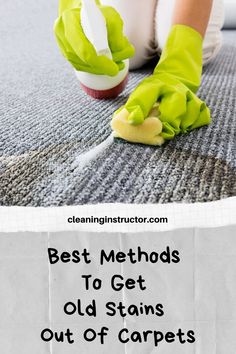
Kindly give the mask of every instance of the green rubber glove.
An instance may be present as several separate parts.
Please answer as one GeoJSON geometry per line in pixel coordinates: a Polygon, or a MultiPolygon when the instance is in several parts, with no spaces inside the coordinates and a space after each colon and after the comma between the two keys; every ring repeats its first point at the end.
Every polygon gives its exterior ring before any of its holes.
{"type": "MultiPolygon", "coordinates": [[[[155,104],[159,103],[159,113],[157,118],[162,122],[162,131],[159,135],[166,140],[173,139],[177,134],[186,133],[194,129],[210,123],[210,113],[205,103],[200,100],[195,94],[201,82],[202,66],[202,44],[203,40],[200,34],[192,28],[182,25],[176,25],[172,27],[165,47],[158,64],[155,69],[153,75],[143,80],[134,91],[129,98],[125,106],[116,112],[112,118],[116,120],[121,110],[126,109],[129,113],[127,120],[127,124],[135,126],[143,124],[144,120],[150,117],[150,112],[155,104]]],[[[119,128],[118,136],[125,136],[128,141],[123,123],[123,131],[119,128]]],[[[143,143],[147,143],[144,130],[143,143]]],[[[112,122],[112,127],[118,126],[112,122]]],[[[131,139],[135,142],[135,138],[131,139]]]]}
{"type": "Polygon", "coordinates": [[[109,47],[112,53],[113,60],[110,59],[102,55],[98,56],[93,46],[86,37],[81,26],[80,20],[81,2],[78,0],[61,0],[59,4],[59,16],[54,25],[54,32],[59,46],[63,55],[72,65],[77,71],[83,71],[95,74],[114,76],[118,74],[118,72],[124,68],[123,60],[130,58],[134,55],[134,49],[133,47],[123,33],[123,22],[120,16],[114,8],[106,6],[99,6],[105,18],[107,26],[109,47]]]}

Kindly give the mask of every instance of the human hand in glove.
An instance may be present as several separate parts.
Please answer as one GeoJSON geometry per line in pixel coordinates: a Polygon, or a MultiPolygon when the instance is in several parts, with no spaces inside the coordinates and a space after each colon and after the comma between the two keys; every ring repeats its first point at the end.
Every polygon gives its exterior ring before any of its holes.
{"type": "Polygon", "coordinates": [[[77,70],[97,74],[113,76],[117,75],[119,71],[123,69],[125,65],[123,61],[128,58],[132,57],[134,54],[134,48],[123,34],[123,22],[119,14],[114,8],[106,6],[99,6],[106,21],[108,36],[108,41],[112,56],[112,60],[103,55],[97,55],[96,50],[86,37],[83,31],[80,20],[81,8],[81,0],[60,0],[59,9],[59,16],[54,25],[54,32],[59,46],[63,55],[72,65],[77,70]]]}
{"type": "Polygon", "coordinates": [[[203,40],[200,34],[192,28],[184,25],[174,25],[170,33],[166,45],[163,51],[159,62],[152,75],[141,82],[131,95],[124,107],[115,112],[111,124],[116,136],[131,142],[135,142],[153,145],[161,145],[166,140],[172,139],[177,135],[181,133],[186,133],[194,129],[210,123],[210,113],[208,107],[195,94],[200,85],[202,69],[202,44],[203,40]],[[153,107],[158,104],[158,112],[153,116],[153,107]]]}

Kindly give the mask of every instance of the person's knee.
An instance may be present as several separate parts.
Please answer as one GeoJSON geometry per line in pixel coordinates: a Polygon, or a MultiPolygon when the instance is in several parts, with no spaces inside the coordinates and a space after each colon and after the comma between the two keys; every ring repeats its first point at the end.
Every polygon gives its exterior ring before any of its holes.
{"type": "Polygon", "coordinates": [[[207,64],[215,58],[219,52],[222,46],[223,41],[222,38],[222,34],[221,30],[223,26],[224,20],[224,5],[222,0],[214,0],[213,5],[212,11],[209,22],[207,30],[205,36],[203,44],[203,64],[207,64]]]}
{"type": "Polygon", "coordinates": [[[223,41],[222,38],[222,33],[219,29],[218,32],[212,33],[208,35],[207,33],[203,44],[203,65],[205,65],[214,60],[217,55],[219,52],[222,46],[223,41]]]}
{"type": "Polygon", "coordinates": [[[172,25],[172,20],[174,9],[175,4],[175,0],[158,0],[157,5],[155,17],[155,30],[156,40],[158,44],[159,51],[163,50],[163,49],[165,45],[172,25]]]}
{"type": "Polygon", "coordinates": [[[154,20],[156,4],[156,0],[101,0],[102,4],[114,7],[120,14],[124,22],[124,31],[130,42],[134,45],[135,49],[135,55],[130,61],[130,66],[131,70],[136,69],[140,67],[146,63],[151,57],[156,54],[155,49],[157,48],[153,47],[154,39],[154,20]]]}

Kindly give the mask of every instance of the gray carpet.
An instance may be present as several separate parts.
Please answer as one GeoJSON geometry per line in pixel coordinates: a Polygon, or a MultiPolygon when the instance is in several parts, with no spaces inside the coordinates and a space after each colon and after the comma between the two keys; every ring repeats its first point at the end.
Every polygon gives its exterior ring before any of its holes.
{"type": "Polygon", "coordinates": [[[213,122],[210,126],[197,130],[186,136],[179,136],[173,141],[160,148],[130,144],[117,140],[95,161],[88,165],[82,172],[72,164],[78,154],[102,142],[111,133],[109,123],[113,111],[124,103],[132,89],[150,70],[144,69],[131,74],[129,84],[125,92],[117,100],[106,102],[98,102],[91,99],[82,92],[71,68],[60,55],[52,34],[52,24],[56,14],[56,0],[52,1],[13,0],[9,1],[0,0],[0,11],[2,15],[0,23],[0,172],[0,205],[50,206],[107,202],[142,203],[193,202],[203,202],[216,200],[236,195],[236,110],[235,106],[236,86],[236,32],[228,31],[224,33],[224,46],[216,60],[205,68],[202,85],[198,95],[211,107],[213,122]]]}

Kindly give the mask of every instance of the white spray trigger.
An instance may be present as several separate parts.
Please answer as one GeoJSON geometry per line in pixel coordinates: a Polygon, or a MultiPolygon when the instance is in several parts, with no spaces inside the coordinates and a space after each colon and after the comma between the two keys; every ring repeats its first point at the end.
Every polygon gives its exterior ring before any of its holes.
{"type": "Polygon", "coordinates": [[[87,38],[93,45],[98,55],[104,55],[111,59],[112,59],[112,55],[109,46],[108,41],[108,37],[106,23],[105,19],[95,0],[82,0],[81,19],[81,24],[84,32],[87,38]]]}

